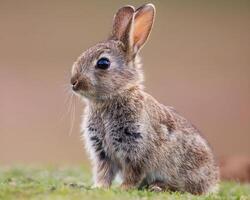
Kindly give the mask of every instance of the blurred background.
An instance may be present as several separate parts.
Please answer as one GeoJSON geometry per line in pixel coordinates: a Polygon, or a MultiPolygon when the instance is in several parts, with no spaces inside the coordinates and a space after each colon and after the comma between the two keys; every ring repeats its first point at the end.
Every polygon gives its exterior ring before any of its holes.
{"type": "MultiPolygon", "coordinates": [[[[47,163],[51,164],[70,163],[89,163],[80,137],[80,123],[84,104],[77,99],[70,99],[69,83],[71,66],[77,57],[85,50],[97,42],[106,38],[111,30],[112,18],[118,8],[127,4],[138,6],[146,2],[142,0],[127,1],[115,0],[108,0],[104,1],[96,0],[87,1],[81,0],[46,0],[42,1],[34,0],[0,0],[0,164],[27,163],[47,163]]],[[[150,1],[155,4],[157,11],[155,25],[149,41],[141,53],[144,64],[146,90],[162,103],[173,106],[197,126],[201,130],[212,146],[217,156],[240,155],[250,155],[250,7],[250,1],[246,0],[212,0],[208,1],[196,0],[183,1],[175,0],[150,1]]]]}

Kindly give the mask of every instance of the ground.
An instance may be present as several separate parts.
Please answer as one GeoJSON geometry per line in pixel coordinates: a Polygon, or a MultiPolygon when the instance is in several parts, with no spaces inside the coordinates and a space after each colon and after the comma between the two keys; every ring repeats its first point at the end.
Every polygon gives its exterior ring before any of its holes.
{"type": "Polygon", "coordinates": [[[187,200],[208,200],[213,199],[217,200],[221,199],[226,200],[250,200],[250,184],[240,184],[231,182],[221,183],[218,194],[206,196],[195,196],[185,193],[184,194],[178,193],[170,193],[166,192],[162,193],[156,193],[143,190],[141,191],[136,190],[126,191],[122,191],[115,185],[110,190],[94,189],[91,188],[91,174],[88,169],[82,166],[74,167],[29,167],[19,166],[17,167],[0,167],[0,199],[2,200],[16,199],[21,200],[26,199],[37,200],[35,199],[58,200],[71,199],[76,200],[80,199],[93,200],[99,199],[104,200],[111,200],[115,199],[124,200],[145,200],[149,199],[156,200],[187,200]]]}

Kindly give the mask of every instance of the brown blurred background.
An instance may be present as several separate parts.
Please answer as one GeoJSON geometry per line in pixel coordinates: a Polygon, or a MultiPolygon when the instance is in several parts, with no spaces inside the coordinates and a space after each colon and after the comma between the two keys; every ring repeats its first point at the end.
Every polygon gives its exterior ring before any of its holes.
{"type": "MultiPolygon", "coordinates": [[[[71,132],[71,118],[68,109],[70,92],[66,90],[69,81],[71,65],[82,51],[99,41],[106,38],[110,30],[113,15],[118,8],[126,4],[131,4],[135,6],[145,3],[145,1],[119,1],[115,0],[103,1],[94,0],[90,1],[78,0],[46,0],[42,1],[32,0],[0,0],[0,163],[8,164],[15,163],[82,163],[86,161],[86,157],[80,136],[80,118],[84,105],[76,99],[76,108],[74,126],[71,132]]],[[[143,57],[146,81],[146,90],[164,104],[173,106],[200,128],[213,147],[215,152],[218,156],[227,155],[250,155],[250,5],[250,1],[237,0],[181,1],[176,0],[168,1],[158,1],[150,0],[156,5],[157,11],[156,22],[149,41],[141,53],[143,57]]]]}

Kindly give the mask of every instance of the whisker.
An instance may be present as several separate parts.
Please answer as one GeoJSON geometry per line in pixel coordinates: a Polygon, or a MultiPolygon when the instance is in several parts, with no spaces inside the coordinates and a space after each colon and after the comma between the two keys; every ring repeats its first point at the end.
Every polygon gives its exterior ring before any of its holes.
{"type": "Polygon", "coordinates": [[[70,137],[74,129],[75,116],[76,108],[76,99],[74,95],[72,96],[73,98],[73,102],[72,104],[73,108],[72,106],[73,109],[71,110],[70,117],[70,126],[69,135],[70,137]]]}
{"type": "Polygon", "coordinates": [[[71,90],[67,84],[67,89],[66,87],[64,92],[66,96],[66,97],[64,101],[64,107],[67,107],[66,112],[65,109],[63,109],[61,114],[60,115],[60,121],[62,121],[65,117],[66,119],[66,116],[70,113],[71,99],[73,95],[73,92],[72,94],[71,90]]]}
{"type": "MultiPolygon", "coordinates": [[[[62,88],[63,93],[65,97],[64,98],[64,106],[62,111],[59,116],[60,122],[61,123],[66,120],[67,122],[68,123],[64,123],[68,125],[67,127],[68,131],[67,132],[70,137],[74,129],[75,116],[76,112],[76,98],[72,91],[71,85],[70,83],[64,84],[66,83],[66,79],[65,82],[60,84],[62,88]]],[[[69,74],[67,71],[66,75],[67,80],[69,80],[69,74]]]]}

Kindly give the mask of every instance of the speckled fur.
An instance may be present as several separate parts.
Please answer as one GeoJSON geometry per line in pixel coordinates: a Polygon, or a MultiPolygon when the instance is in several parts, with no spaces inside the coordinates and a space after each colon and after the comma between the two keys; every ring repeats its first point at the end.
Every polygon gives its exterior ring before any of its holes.
{"type": "Polygon", "coordinates": [[[147,39],[153,23],[154,15],[154,7],[150,3],[135,10],[130,6],[121,8],[115,16],[112,35],[108,40],[98,44],[83,53],[74,64],[72,71],[72,79],[81,81],[81,90],[77,91],[77,95],[86,100],[86,106],[83,118],[82,131],[86,146],[92,160],[95,186],[108,188],[117,174],[121,175],[123,182],[121,187],[125,189],[144,187],[154,188],[155,185],[163,190],[186,191],[195,194],[205,194],[213,191],[219,181],[219,172],[212,152],[206,141],[195,127],[172,108],[161,104],[143,90],[142,82],[143,78],[139,60],[138,51],[147,39]],[[148,13],[152,24],[144,31],[148,31],[141,44],[131,44],[131,36],[134,42],[132,30],[136,22],[138,16],[143,17],[144,13],[148,13]],[[95,63],[101,57],[108,57],[112,64],[108,70],[95,69],[95,63]],[[125,26],[124,30],[118,28],[125,26]]]}

